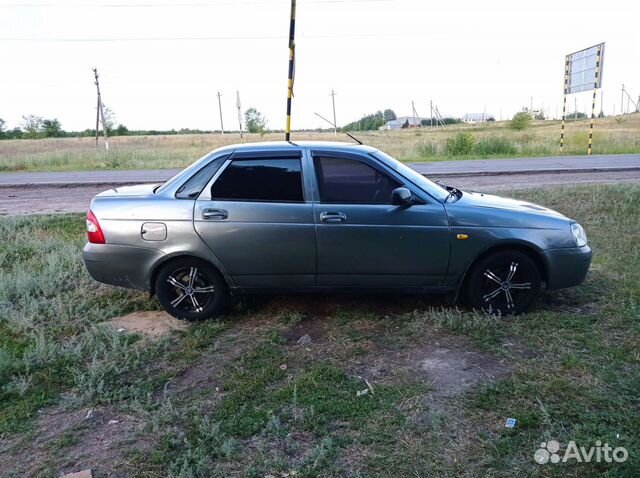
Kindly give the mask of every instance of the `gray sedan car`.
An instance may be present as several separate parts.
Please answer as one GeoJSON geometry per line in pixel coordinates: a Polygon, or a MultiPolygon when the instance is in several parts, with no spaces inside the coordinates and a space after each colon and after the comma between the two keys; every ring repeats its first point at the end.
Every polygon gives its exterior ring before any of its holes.
{"type": "Polygon", "coordinates": [[[475,308],[507,314],[520,314],[533,304],[541,288],[556,289],[582,284],[589,268],[592,255],[582,226],[551,209],[522,201],[465,191],[432,182],[381,151],[363,145],[317,142],[275,142],[229,146],[212,151],[164,184],[119,187],[100,193],[93,199],[87,216],[88,242],[84,249],[84,260],[89,273],[99,282],[150,291],[170,315],[189,320],[209,318],[221,313],[231,294],[270,291],[342,291],[453,292],[475,308]]]}

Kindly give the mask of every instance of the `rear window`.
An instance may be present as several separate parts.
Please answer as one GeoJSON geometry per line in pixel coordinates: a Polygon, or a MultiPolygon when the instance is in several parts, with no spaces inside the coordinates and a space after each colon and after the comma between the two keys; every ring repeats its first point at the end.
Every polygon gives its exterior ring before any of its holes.
{"type": "Polygon", "coordinates": [[[195,174],[176,191],[176,198],[181,199],[196,199],[210,180],[222,165],[228,156],[222,156],[210,162],[208,165],[204,167],[195,174]]]}
{"type": "Polygon", "coordinates": [[[240,159],[232,161],[217,179],[211,189],[211,200],[246,201],[275,202],[303,202],[301,163],[300,159],[270,159],[240,159]]]}

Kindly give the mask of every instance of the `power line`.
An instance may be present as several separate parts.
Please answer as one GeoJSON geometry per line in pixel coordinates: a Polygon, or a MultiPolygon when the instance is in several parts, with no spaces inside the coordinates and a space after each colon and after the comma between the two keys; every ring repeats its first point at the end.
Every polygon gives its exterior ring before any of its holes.
{"type": "MultiPolygon", "coordinates": [[[[0,4],[0,8],[173,8],[177,7],[181,8],[185,7],[212,8],[223,6],[249,5],[253,6],[266,5],[278,5],[283,2],[275,0],[257,2],[253,1],[234,1],[212,2],[169,3],[98,3],[94,4],[86,3],[61,2],[57,3],[18,3],[0,4]]],[[[372,3],[393,3],[394,0],[311,0],[307,0],[306,4],[314,4],[318,5],[327,4],[372,3]]]]}
{"type": "MultiPolygon", "coordinates": [[[[257,35],[255,36],[217,36],[195,37],[132,37],[110,38],[55,38],[33,37],[29,38],[25,37],[0,37],[0,41],[13,42],[76,42],[80,43],[103,42],[134,42],[157,41],[224,41],[229,40],[233,41],[244,40],[276,40],[280,41],[287,38],[282,35],[257,35]]],[[[339,34],[299,35],[303,39],[320,39],[343,38],[371,38],[394,37],[402,37],[425,34],[423,32],[405,32],[401,33],[353,33],[339,34]]]]}

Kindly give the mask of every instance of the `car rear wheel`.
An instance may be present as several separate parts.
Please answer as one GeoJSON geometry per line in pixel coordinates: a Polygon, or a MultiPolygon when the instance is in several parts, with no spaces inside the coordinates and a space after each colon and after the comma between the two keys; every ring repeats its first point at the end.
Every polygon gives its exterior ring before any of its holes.
{"type": "Polygon", "coordinates": [[[490,255],[480,260],[473,268],[467,282],[467,290],[469,301],[473,308],[504,315],[518,315],[529,309],[535,301],[541,288],[541,276],[537,265],[527,254],[514,250],[507,250],[490,255]]]}
{"type": "Polygon", "coordinates": [[[195,258],[179,258],[162,267],[157,276],[155,284],[156,295],[160,303],[166,312],[179,319],[191,321],[197,321],[212,318],[220,314],[226,305],[228,298],[228,287],[223,277],[213,266],[206,262],[195,258]]]}

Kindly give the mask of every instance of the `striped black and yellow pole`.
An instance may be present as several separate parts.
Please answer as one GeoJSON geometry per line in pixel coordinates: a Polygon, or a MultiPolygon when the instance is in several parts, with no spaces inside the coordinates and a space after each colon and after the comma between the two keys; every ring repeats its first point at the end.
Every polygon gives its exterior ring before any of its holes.
{"type": "Polygon", "coordinates": [[[561,129],[560,142],[560,150],[563,151],[564,145],[564,136],[566,116],[566,109],[567,97],[569,89],[569,77],[570,57],[566,55],[565,60],[564,88],[564,93],[562,115],[561,129]]]}
{"type": "Polygon", "coordinates": [[[596,63],[594,82],[594,86],[592,100],[592,107],[589,133],[587,154],[590,155],[592,154],[592,144],[593,132],[595,113],[596,95],[599,82],[600,71],[601,61],[601,51],[602,47],[600,45],[597,50],[596,63]]]}
{"type": "Polygon", "coordinates": [[[289,30],[289,56],[288,77],[287,96],[286,117],[285,140],[290,142],[291,130],[291,113],[293,92],[295,61],[295,26],[296,4],[296,0],[291,0],[290,32],[289,30]]]}

